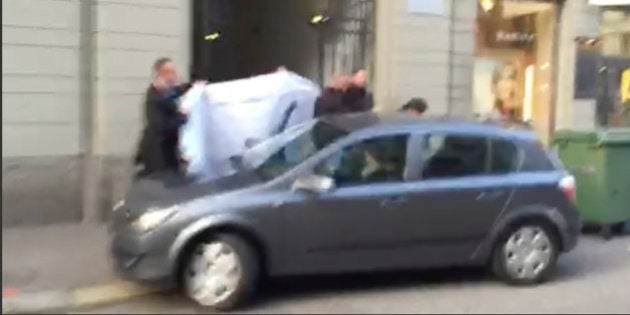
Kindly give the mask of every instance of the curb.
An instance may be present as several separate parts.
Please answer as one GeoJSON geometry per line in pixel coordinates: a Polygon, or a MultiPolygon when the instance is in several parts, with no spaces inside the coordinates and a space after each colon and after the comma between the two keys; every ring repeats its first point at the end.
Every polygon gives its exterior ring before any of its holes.
{"type": "Polygon", "coordinates": [[[143,286],[133,283],[121,281],[109,284],[86,287],[70,290],[58,290],[30,293],[21,293],[7,296],[3,295],[2,304],[2,314],[23,314],[38,313],[56,311],[65,311],[98,306],[120,302],[134,298],[149,295],[161,291],[157,288],[143,286]]]}

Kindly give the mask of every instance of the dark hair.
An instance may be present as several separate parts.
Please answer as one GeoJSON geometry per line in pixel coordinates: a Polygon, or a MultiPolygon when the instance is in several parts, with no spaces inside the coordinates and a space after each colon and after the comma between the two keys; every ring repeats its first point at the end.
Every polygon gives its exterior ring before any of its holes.
{"type": "Polygon", "coordinates": [[[428,108],[428,105],[426,101],[422,98],[413,98],[405,104],[401,109],[401,111],[405,111],[412,110],[416,111],[420,113],[424,113],[428,108]]]}
{"type": "Polygon", "coordinates": [[[154,63],[152,69],[154,73],[156,73],[167,63],[172,62],[172,60],[170,58],[166,57],[160,57],[162,58],[158,58],[154,63]]]}

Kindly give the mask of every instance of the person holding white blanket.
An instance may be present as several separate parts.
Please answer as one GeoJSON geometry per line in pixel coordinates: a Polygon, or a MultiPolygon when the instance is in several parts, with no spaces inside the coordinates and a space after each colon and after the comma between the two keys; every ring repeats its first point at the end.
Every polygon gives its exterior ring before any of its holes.
{"type": "Polygon", "coordinates": [[[182,110],[189,113],[188,121],[181,130],[180,141],[180,150],[187,160],[187,174],[195,176],[199,181],[207,181],[232,175],[237,171],[231,165],[230,158],[241,155],[254,143],[272,136],[287,128],[313,119],[315,102],[320,94],[319,88],[308,80],[286,70],[241,80],[205,85],[195,85],[184,98],[181,105],[182,110]]]}
{"type": "Polygon", "coordinates": [[[361,69],[350,75],[342,75],[334,76],[324,90],[321,95],[317,100],[315,106],[315,117],[337,114],[343,114],[370,111],[373,107],[373,103],[372,94],[367,91],[367,72],[361,69]]]}
{"type": "Polygon", "coordinates": [[[185,115],[178,111],[177,100],[190,88],[190,84],[179,84],[175,66],[169,58],[161,58],[156,60],[152,68],[154,77],[152,84],[147,89],[144,106],[145,123],[134,161],[139,170],[135,176],[142,177],[158,172],[170,170],[175,171],[179,168],[180,162],[177,143],[179,130],[186,120],[185,115]]]}

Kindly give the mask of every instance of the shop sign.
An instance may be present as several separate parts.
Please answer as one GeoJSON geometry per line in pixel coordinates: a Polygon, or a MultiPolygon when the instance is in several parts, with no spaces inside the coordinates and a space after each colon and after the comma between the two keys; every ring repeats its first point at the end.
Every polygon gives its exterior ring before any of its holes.
{"type": "Polygon", "coordinates": [[[481,32],[481,36],[485,37],[485,45],[490,48],[504,48],[527,49],[532,49],[537,38],[536,34],[535,21],[533,14],[526,16],[522,16],[510,19],[503,19],[496,16],[478,20],[479,32],[481,32]]]}
{"type": "Polygon", "coordinates": [[[514,44],[518,45],[519,44],[530,44],[534,42],[535,38],[535,34],[531,33],[517,32],[513,32],[502,30],[497,30],[496,32],[495,39],[496,43],[514,44]]]}

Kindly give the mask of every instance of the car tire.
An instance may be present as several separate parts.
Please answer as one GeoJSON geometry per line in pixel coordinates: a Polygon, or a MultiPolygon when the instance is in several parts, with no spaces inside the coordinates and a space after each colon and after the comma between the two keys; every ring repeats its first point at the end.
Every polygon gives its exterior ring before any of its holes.
{"type": "Polygon", "coordinates": [[[494,274],[499,278],[505,282],[512,285],[531,285],[540,283],[545,281],[552,275],[555,270],[560,250],[560,244],[559,239],[554,229],[547,224],[538,222],[529,222],[512,227],[506,230],[499,239],[493,251],[491,267],[494,274]]]}
{"type": "Polygon", "coordinates": [[[626,229],[626,222],[621,222],[619,223],[613,224],[611,228],[612,232],[613,233],[619,235],[625,234],[624,233],[626,229]]]}
{"type": "Polygon", "coordinates": [[[183,282],[186,295],[201,306],[210,308],[220,311],[229,311],[245,303],[253,292],[257,284],[260,267],[256,251],[244,240],[236,235],[226,234],[219,234],[199,243],[194,246],[183,272],[183,282]]]}

